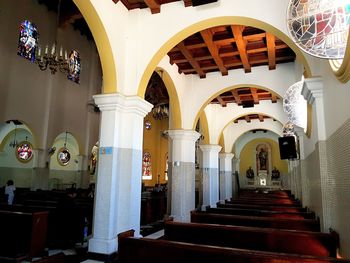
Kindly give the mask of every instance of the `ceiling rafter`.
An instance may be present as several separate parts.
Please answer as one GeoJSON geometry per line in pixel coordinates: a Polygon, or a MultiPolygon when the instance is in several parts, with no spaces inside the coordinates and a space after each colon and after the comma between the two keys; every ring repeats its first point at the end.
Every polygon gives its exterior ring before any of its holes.
{"type": "Polygon", "coordinates": [[[264,116],[260,114],[258,114],[258,117],[260,122],[264,122],[264,116]]]}
{"type": "Polygon", "coordinates": [[[192,0],[183,0],[185,8],[186,7],[192,6],[192,0]]]}
{"type": "Polygon", "coordinates": [[[246,42],[243,38],[243,37],[242,33],[244,29],[244,26],[242,26],[232,25],[231,28],[233,34],[235,38],[238,51],[239,51],[243,66],[246,73],[252,72],[251,71],[251,66],[249,62],[248,56],[246,48],[246,42]]]}
{"type": "Polygon", "coordinates": [[[257,92],[257,88],[251,88],[251,90],[250,88],[251,92],[254,102],[254,104],[259,104],[259,96],[257,92]]]}
{"type": "Polygon", "coordinates": [[[275,40],[275,36],[269,33],[266,33],[266,39],[268,54],[268,60],[269,70],[273,70],[276,69],[276,57],[275,40]]]}
{"type": "Polygon", "coordinates": [[[160,9],[161,5],[159,4],[157,0],[144,0],[144,1],[149,8],[151,9],[151,13],[154,14],[160,13],[160,9]]]}
{"type": "Polygon", "coordinates": [[[276,103],[277,101],[277,97],[278,99],[277,95],[272,93],[271,95],[271,99],[272,103],[276,103]]]}
{"type": "Polygon", "coordinates": [[[227,103],[223,100],[221,96],[218,96],[217,99],[221,105],[222,107],[226,107],[227,105],[227,103]]]}
{"type": "Polygon", "coordinates": [[[251,121],[251,120],[249,115],[245,115],[244,117],[246,121],[246,122],[250,123],[251,121]]]}
{"type": "Polygon", "coordinates": [[[200,77],[201,78],[205,78],[206,76],[205,72],[203,71],[198,63],[194,58],[191,53],[187,49],[183,41],[176,46],[180,49],[181,52],[191,65],[200,77]]]}
{"type": "Polygon", "coordinates": [[[214,44],[213,39],[213,34],[211,30],[209,29],[207,29],[200,32],[200,33],[203,39],[206,44],[209,51],[211,55],[221,72],[221,73],[223,76],[228,75],[228,71],[219,55],[219,51],[216,45],[214,44]]]}
{"type": "Polygon", "coordinates": [[[240,98],[236,89],[232,89],[234,90],[231,90],[231,92],[233,96],[235,101],[238,105],[242,105],[242,102],[240,98]]]}

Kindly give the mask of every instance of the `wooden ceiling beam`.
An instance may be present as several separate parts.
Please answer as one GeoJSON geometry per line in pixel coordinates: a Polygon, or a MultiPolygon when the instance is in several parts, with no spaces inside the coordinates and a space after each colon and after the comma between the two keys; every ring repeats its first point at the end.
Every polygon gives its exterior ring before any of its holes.
{"type": "Polygon", "coordinates": [[[246,122],[250,123],[251,121],[250,117],[248,116],[250,115],[245,115],[244,117],[246,121],[246,122]]]}
{"type": "Polygon", "coordinates": [[[69,25],[74,23],[75,21],[75,20],[83,18],[82,14],[79,12],[80,13],[70,14],[68,15],[60,18],[60,20],[59,27],[61,28],[65,28],[69,25]]]}
{"type": "Polygon", "coordinates": [[[195,70],[200,77],[200,78],[204,78],[207,76],[201,68],[198,62],[194,59],[192,55],[186,47],[183,41],[176,46],[180,49],[181,52],[191,65],[195,70]]]}
{"type": "Polygon", "coordinates": [[[260,122],[264,122],[264,116],[260,114],[258,116],[260,122]]]}
{"type": "Polygon", "coordinates": [[[259,104],[259,97],[257,92],[257,88],[250,88],[251,92],[254,102],[254,104],[259,104]]]}
{"type": "Polygon", "coordinates": [[[277,95],[272,93],[271,95],[271,99],[272,103],[277,103],[277,95]]]}
{"type": "Polygon", "coordinates": [[[242,34],[244,27],[235,25],[232,25],[231,28],[233,34],[235,38],[238,51],[239,51],[243,66],[246,73],[252,72],[251,71],[251,65],[250,65],[247,53],[246,46],[246,42],[243,38],[242,34]]]}
{"type": "Polygon", "coordinates": [[[160,9],[161,5],[159,4],[157,0],[144,0],[145,4],[151,9],[151,13],[154,14],[160,13],[160,9]]]}
{"type": "Polygon", "coordinates": [[[222,96],[218,96],[217,99],[221,105],[222,107],[226,107],[227,105],[227,103],[220,97],[222,96]]]}
{"type": "Polygon", "coordinates": [[[275,36],[269,33],[266,33],[266,39],[268,54],[268,60],[269,70],[273,70],[276,69],[276,57],[275,40],[275,36]]]}
{"type": "Polygon", "coordinates": [[[242,102],[240,98],[236,89],[232,89],[234,90],[231,90],[231,92],[235,100],[235,101],[238,105],[242,105],[242,102]]]}
{"type": "Polygon", "coordinates": [[[220,58],[218,49],[216,45],[214,44],[213,39],[213,34],[210,29],[208,29],[200,32],[201,35],[203,39],[206,44],[209,51],[211,55],[221,72],[221,73],[223,76],[228,75],[228,71],[224,65],[222,59],[220,58]]]}
{"type": "Polygon", "coordinates": [[[192,2],[192,0],[183,0],[185,8],[186,7],[188,7],[193,5],[192,2]]]}

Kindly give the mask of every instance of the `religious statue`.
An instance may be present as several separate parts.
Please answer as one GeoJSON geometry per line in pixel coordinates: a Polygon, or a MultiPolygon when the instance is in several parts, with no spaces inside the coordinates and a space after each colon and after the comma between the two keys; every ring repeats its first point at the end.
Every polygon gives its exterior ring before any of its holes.
{"type": "Polygon", "coordinates": [[[261,148],[259,153],[258,156],[260,167],[259,165],[260,169],[261,170],[267,170],[266,161],[267,163],[267,152],[262,148],[261,148]]]}
{"type": "Polygon", "coordinates": [[[277,170],[275,166],[274,169],[272,171],[271,179],[274,180],[278,180],[280,177],[280,173],[278,169],[277,170]]]}
{"type": "Polygon", "coordinates": [[[246,172],[246,177],[250,179],[253,179],[254,177],[254,172],[252,168],[250,166],[249,168],[246,172]]]}

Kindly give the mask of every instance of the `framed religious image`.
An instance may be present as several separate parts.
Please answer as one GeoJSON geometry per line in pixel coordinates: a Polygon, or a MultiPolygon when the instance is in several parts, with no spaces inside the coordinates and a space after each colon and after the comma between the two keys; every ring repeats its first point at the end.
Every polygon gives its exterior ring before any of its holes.
{"type": "Polygon", "coordinates": [[[71,158],[71,156],[67,148],[64,147],[62,148],[58,151],[57,158],[59,164],[63,166],[66,166],[69,162],[71,158]]]}
{"type": "Polygon", "coordinates": [[[152,126],[151,121],[147,120],[145,122],[145,126],[146,130],[150,130],[152,126]]]}
{"type": "Polygon", "coordinates": [[[23,142],[19,143],[16,149],[16,155],[17,159],[21,162],[27,163],[28,162],[32,159],[33,155],[33,148],[31,144],[27,141],[21,141],[23,142]]]}

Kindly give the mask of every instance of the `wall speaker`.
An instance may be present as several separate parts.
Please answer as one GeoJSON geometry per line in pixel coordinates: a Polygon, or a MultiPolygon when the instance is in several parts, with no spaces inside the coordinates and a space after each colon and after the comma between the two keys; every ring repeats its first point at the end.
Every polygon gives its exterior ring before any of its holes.
{"type": "Polygon", "coordinates": [[[192,6],[198,6],[210,3],[216,2],[219,0],[192,0],[192,6]]]}
{"type": "Polygon", "coordinates": [[[288,136],[284,137],[278,137],[280,154],[280,159],[296,159],[297,157],[296,145],[295,138],[292,136],[288,136]]]}

